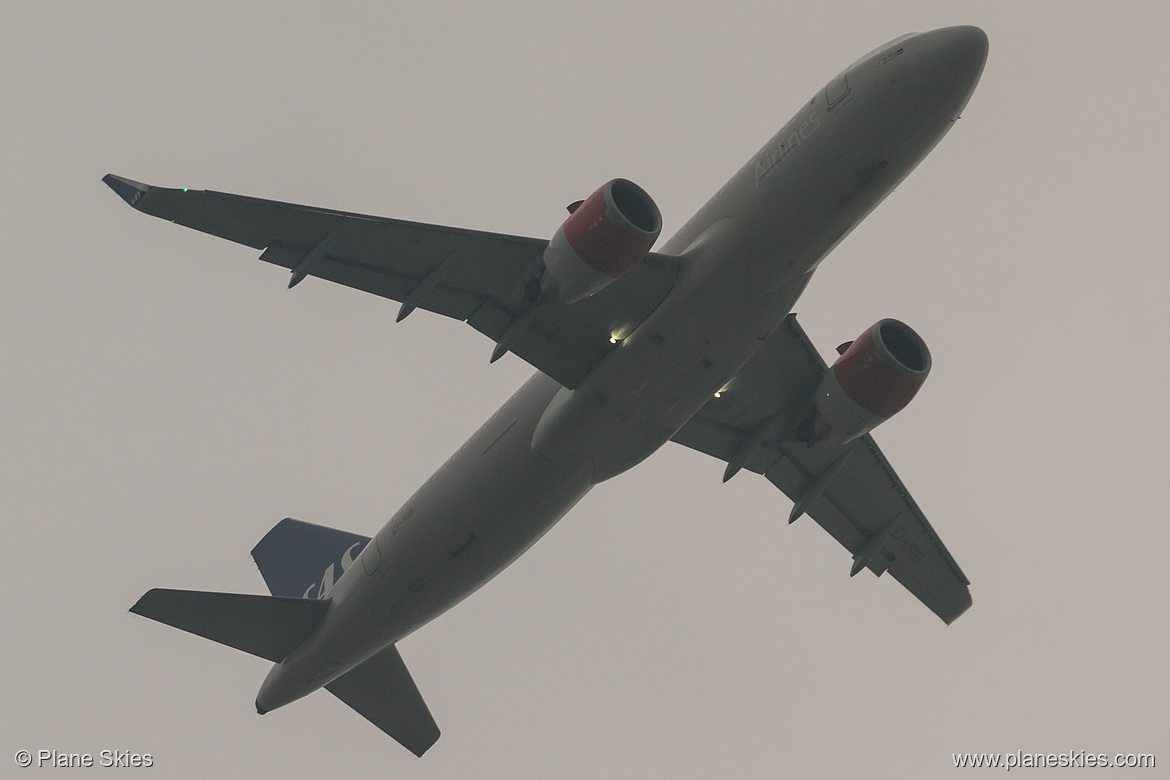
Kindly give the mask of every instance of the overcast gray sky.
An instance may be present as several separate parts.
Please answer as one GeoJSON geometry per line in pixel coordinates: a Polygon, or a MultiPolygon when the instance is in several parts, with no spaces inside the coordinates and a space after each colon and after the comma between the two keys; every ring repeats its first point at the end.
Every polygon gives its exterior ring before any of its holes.
{"type": "Polygon", "coordinates": [[[1170,180],[1164,4],[1056,2],[599,3],[395,3],[306,3],[6,2],[0,37],[0,234],[6,239],[0,307],[0,569],[5,586],[0,637],[0,767],[19,749],[147,751],[157,777],[375,775],[397,777],[945,777],[955,752],[1151,752],[1169,766],[1166,457],[1167,224],[1170,180]],[[847,577],[851,557],[813,522],[784,523],[791,503],[754,474],[721,485],[722,463],[674,445],[591,494],[510,570],[399,645],[444,734],[419,761],[324,692],[260,718],[251,705],[269,664],[126,613],[150,586],[264,593],[247,551],[285,515],[371,535],[531,371],[513,356],[489,366],[490,342],[466,326],[423,312],[396,326],[394,303],[312,279],[288,292],[286,272],[255,260],[256,252],[134,213],[99,181],[103,174],[530,236],[551,237],[569,204],[616,175],[633,179],[653,194],[673,232],[815,91],[857,57],[896,35],[959,23],[982,25],[992,41],[987,70],[961,122],[911,177],[822,266],[796,311],[823,355],[884,315],[908,321],[931,345],[935,370],[914,403],[875,436],[971,580],[974,608],[948,628],[888,577],[847,577]]]}

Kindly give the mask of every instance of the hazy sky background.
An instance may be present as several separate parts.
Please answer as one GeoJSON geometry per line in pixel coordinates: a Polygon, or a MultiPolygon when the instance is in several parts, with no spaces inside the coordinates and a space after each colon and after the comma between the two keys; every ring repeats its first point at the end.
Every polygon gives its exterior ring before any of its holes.
{"type": "Polygon", "coordinates": [[[398,778],[939,777],[953,773],[952,752],[1151,752],[1170,767],[1167,468],[1167,207],[1170,201],[1165,3],[888,2],[884,3],[337,3],[314,10],[286,3],[6,2],[0,37],[0,226],[6,249],[0,291],[0,619],[0,776],[18,749],[151,752],[156,777],[373,775],[398,778]],[[531,371],[513,356],[489,366],[492,343],[465,325],[422,312],[395,326],[396,303],[312,279],[288,292],[287,272],[256,260],[257,252],[135,213],[99,181],[104,174],[501,232],[551,237],[569,204],[616,175],[636,180],[658,200],[670,235],[825,82],[865,52],[899,34],[961,23],[982,25],[992,42],[986,72],[960,123],[913,175],[823,265],[796,310],[823,355],[885,315],[908,321],[932,347],[934,372],[915,402],[875,436],[972,582],[974,608],[948,628],[889,577],[849,576],[850,555],[810,520],[786,525],[790,502],[761,478],[746,473],[722,486],[723,463],[675,445],[593,492],[532,550],[485,588],[399,645],[444,737],[418,760],[324,691],[260,719],[252,704],[269,663],[126,613],[151,586],[265,593],[247,551],[285,515],[371,535],[531,371]]]}

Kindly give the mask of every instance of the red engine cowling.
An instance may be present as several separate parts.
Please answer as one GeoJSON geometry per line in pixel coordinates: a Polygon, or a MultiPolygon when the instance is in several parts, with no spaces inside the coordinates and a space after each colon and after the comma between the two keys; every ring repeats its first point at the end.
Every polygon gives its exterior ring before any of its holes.
{"type": "Polygon", "coordinates": [[[865,434],[904,408],[923,384],[931,368],[931,357],[925,342],[908,325],[893,319],[883,319],[871,326],[854,341],[841,347],[842,355],[825,374],[817,391],[810,440],[845,443],[865,434]]]}
{"type": "Polygon", "coordinates": [[[662,229],[661,212],[648,194],[636,184],[624,179],[614,179],[605,184],[586,199],[569,207],[571,214],[558,229],[544,253],[545,273],[540,284],[544,293],[555,300],[571,303],[598,292],[614,280],[629,271],[648,254],[662,229]]]}

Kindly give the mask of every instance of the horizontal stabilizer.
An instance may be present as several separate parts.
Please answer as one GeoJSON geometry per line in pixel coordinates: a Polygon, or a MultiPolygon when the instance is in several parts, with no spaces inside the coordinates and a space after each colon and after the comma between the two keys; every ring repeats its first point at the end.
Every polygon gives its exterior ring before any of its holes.
{"type": "Polygon", "coordinates": [[[392,645],[326,686],[328,690],[384,732],[393,738],[417,756],[421,755],[439,739],[439,729],[395,646],[392,645]]]}
{"type": "Polygon", "coordinates": [[[329,602],[314,600],[253,595],[162,589],[151,589],[129,611],[277,663],[282,662],[290,652],[303,643],[322,620],[329,602]]]}

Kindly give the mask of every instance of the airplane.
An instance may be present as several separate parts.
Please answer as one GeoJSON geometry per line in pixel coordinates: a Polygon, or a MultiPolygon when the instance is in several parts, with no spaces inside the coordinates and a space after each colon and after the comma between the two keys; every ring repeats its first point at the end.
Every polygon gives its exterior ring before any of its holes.
{"type": "Polygon", "coordinates": [[[109,174],[104,181],[136,210],[260,250],[260,259],[290,270],[289,288],[312,276],[399,301],[398,321],[419,308],[464,321],[495,342],[492,361],[511,351],[537,370],[405,504],[373,538],[285,518],[251,551],[271,596],[150,589],[130,611],[274,662],[254,701],[261,715],[324,687],[419,757],[441,734],[395,644],[469,595],[518,558],[595,486],[634,467],[671,440],[725,462],[724,482],[743,470],[762,475],[793,501],[789,523],[807,514],[852,554],[851,574],[888,572],[948,625],[972,605],[967,579],[869,433],[908,404],[931,371],[931,355],[920,335],[900,321],[884,318],[841,347],[832,367],[824,362],[791,312],[818,265],[927,155],[960,117],[983,71],[989,47],[985,32],[970,25],[901,36],[857,60],[822,88],[657,252],[650,251],[662,228],[661,211],[642,187],[618,177],[568,207],[569,215],[547,240],[381,218],[208,191],[154,187],[109,174]]]}

